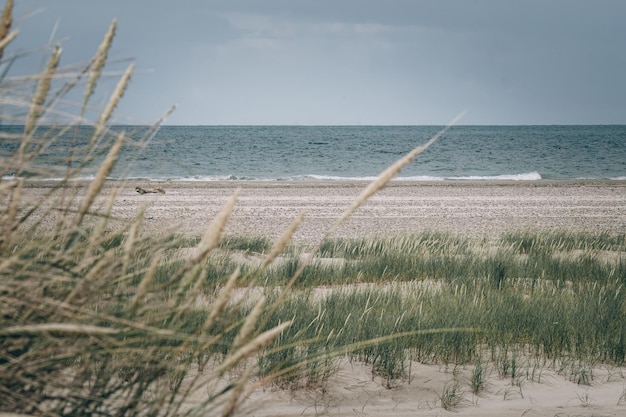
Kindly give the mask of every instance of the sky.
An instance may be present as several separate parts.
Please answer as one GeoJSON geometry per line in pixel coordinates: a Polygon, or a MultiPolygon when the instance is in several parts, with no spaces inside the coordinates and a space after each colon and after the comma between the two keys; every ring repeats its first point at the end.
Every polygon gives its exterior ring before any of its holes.
{"type": "Polygon", "coordinates": [[[167,124],[222,125],[441,125],[467,110],[460,124],[626,124],[626,1],[622,0],[131,0],[16,0],[15,25],[21,33],[8,52],[29,53],[12,67],[13,75],[31,73],[40,66],[44,48],[52,40],[63,47],[62,65],[85,63],[93,56],[112,19],[116,18],[119,26],[110,55],[109,77],[100,84],[94,107],[103,105],[124,68],[134,61],[137,70],[114,119],[120,123],[153,123],[173,105],[177,105],[167,124]]]}

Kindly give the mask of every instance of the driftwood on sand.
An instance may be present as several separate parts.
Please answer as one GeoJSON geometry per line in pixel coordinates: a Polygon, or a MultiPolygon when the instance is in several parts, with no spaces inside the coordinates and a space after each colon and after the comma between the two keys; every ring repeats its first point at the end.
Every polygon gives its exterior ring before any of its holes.
{"type": "Polygon", "coordinates": [[[145,189],[141,187],[138,186],[134,188],[139,194],[156,193],[166,194],[163,188],[159,187],[154,188],[150,189],[145,189]]]}

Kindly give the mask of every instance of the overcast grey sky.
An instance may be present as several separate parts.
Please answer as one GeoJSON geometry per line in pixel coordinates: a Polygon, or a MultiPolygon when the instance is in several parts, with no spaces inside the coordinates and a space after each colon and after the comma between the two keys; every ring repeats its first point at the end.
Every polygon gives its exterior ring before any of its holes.
{"type": "MultiPolygon", "coordinates": [[[[119,29],[110,57],[114,60],[134,59],[138,69],[119,112],[125,122],[153,122],[173,104],[178,106],[170,124],[445,124],[463,110],[469,111],[460,124],[626,124],[626,0],[305,0],[93,0],[16,0],[17,27],[22,31],[11,51],[28,51],[46,44],[58,20],[59,25],[54,37],[64,46],[63,64],[89,61],[113,17],[118,19],[119,29]]],[[[102,97],[113,88],[111,83],[103,83],[102,97]]],[[[24,59],[13,71],[23,70],[28,61],[24,59]]],[[[110,68],[120,70],[128,63],[120,62],[110,68]]]]}

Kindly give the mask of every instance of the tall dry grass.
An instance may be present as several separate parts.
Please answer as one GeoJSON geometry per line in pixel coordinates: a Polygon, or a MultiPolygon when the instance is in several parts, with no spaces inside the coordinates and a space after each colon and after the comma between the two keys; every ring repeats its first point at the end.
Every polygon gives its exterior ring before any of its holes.
{"type": "MultiPolygon", "coordinates": [[[[93,124],[83,118],[101,76],[117,25],[113,21],[90,65],[78,73],[60,68],[62,48],[54,45],[42,72],[14,77],[0,85],[4,122],[19,123],[25,127],[20,135],[1,133],[7,150],[1,157],[0,210],[0,413],[31,415],[169,415],[221,409],[226,416],[236,408],[245,380],[231,387],[222,377],[274,339],[289,323],[252,335],[250,316],[233,345],[224,347],[224,329],[240,326],[245,310],[228,305],[230,290],[238,278],[237,272],[203,314],[189,309],[188,293],[201,279],[208,254],[217,246],[225,223],[236,200],[235,195],[210,225],[195,254],[165,284],[154,282],[166,252],[181,243],[172,237],[160,241],[141,234],[142,213],[115,234],[106,232],[118,185],[113,186],[104,208],[96,203],[120,154],[129,141],[127,131],[114,132],[109,123],[134,71],[132,65],[125,70],[110,98],[93,124]],[[51,125],[47,115],[56,114],[55,104],[73,90],[84,86],[83,100],[78,117],[66,121],[67,125],[91,124],[92,136],[86,145],[67,148],[67,167],[62,178],[39,201],[24,200],[23,189],[31,181],[50,173],[52,168],[40,162],[41,151],[72,131],[51,125]],[[93,180],[85,184],[73,182],[98,152],[105,154],[93,180]],[[214,363],[214,372],[200,372],[209,363],[214,363]],[[207,395],[193,401],[192,397],[202,390],[207,395]],[[212,351],[224,352],[218,363],[212,351]],[[52,218],[54,227],[43,227],[52,218]]],[[[16,35],[10,33],[13,3],[7,0],[0,24],[0,52],[6,57],[6,48],[16,35]]]]}
{"type": "MultiPolygon", "coordinates": [[[[280,296],[267,303],[264,299],[251,307],[232,300],[235,287],[254,284],[254,277],[233,267],[229,278],[209,295],[206,307],[196,308],[194,298],[207,279],[210,255],[218,248],[225,225],[237,201],[236,192],[210,224],[193,253],[182,262],[172,262],[170,255],[185,243],[175,235],[153,236],[141,232],[143,211],[139,211],[135,219],[109,233],[112,209],[122,180],[109,186],[109,195],[103,195],[108,178],[125,146],[147,146],[160,122],[137,144],[128,132],[111,127],[112,116],[131,79],[133,64],[123,72],[114,91],[93,122],[85,118],[101,77],[117,27],[113,21],[91,62],[83,67],[61,67],[62,47],[54,45],[42,71],[0,81],[0,98],[4,122],[23,124],[22,134],[0,133],[7,150],[0,159],[0,413],[27,415],[156,415],[234,414],[252,385],[254,362],[249,361],[290,327],[290,319],[267,325],[310,259],[297,270],[280,296]],[[65,149],[64,163],[55,167],[41,161],[42,152],[83,124],[91,126],[93,135],[85,145],[75,144],[65,149]],[[76,105],[78,115],[60,125],[51,125],[63,112],[55,108],[63,98],[83,87],[83,102],[76,105]],[[40,199],[24,198],[24,187],[51,174],[63,174],[40,199]],[[93,181],[75,181],[99,154],[102,158],[93,181]]],[[[424,148],[420,147],[380,176],[336,223],[342,222],[424,148]]],[[[0,24],[0,58],[8,61],[6,48],[17,34],[11,31],[13,1],[6,1],[0,24]]],[[[303,219],[301,215],[271,249],[261,269],[267,268],[284,249],[303,219]]]]}

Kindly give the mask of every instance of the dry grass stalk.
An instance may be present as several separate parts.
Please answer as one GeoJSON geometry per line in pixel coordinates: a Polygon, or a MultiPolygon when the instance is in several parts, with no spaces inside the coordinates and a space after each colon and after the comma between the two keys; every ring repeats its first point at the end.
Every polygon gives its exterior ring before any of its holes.
{"type": "Polygon", "coordinates": [[[114,38],[117,26],[117,21],[114,19],[110,25],[106,34],[96,53],[91,65],[85,90],[83,102],[81,110],[81,117],[84,113],[88,102],[95,90],[97,82],[101,75],[102,71],[107,59],[108,54],[114,38]]]}
{"type": "Polygon", "coordinates": [[[206,264],[201,266],[197,266],[194,273],[187,273],[179,285],[179,289],[176,295],[180,304],[178,311],[176,312],[175,319],[179,319],[182,315],[192,309],[195,302],[196,302],[195,295],[202,293],[202,285],[205,283],[203,278],[207,276],[208,269],[206,264]]]}
{"type": "Polygon", "coordinates": [[[162,250],[159,249],[154,255],[148,268],[137,288],[134,296],[131,302],[133,306],[132,308],[135,309],[138,305],[141,300],[147,293],[151,284],[153,281],[157,271],[160,262],[162,257],[162,250]]]}
{"type": "Polygon", "coordinates": [[[9,32],[13,21],[12,19],[14,3],[13,0],[7,0],[0,19],[0,60],[3,58],[4,49],[16,35],[16,33],[13,34],[13,38],[8,41],[5,40],[10,37],[9,32]]]}
{"type": "Polygon", "coordinates": [[[192,264],[196,265],[204,262],[212,250],[217,247],[222,237],[225,226],[229,218],[236,203],[240,190],[241,189],[237,189],[222,208],[212,221],[197,247],[195,252],[190,260],[192,264]]]}
{"type": "Polygon", "coordinates": [[[117,329],[88,325],[68,323],[42,323],[44,324],[24,325],[13,326],[0,329],[0,335],[9,335],[32,334],[55,332],[64,333],[87,334],[95,335],[98,334],[115,334],[119,332],[117,329]]]}
{"type": "Polygon", "coordinates": [[[0,273],[8,269],[14,265],[18,262],[19,262],[19,256],[17,255],[13,255],[10,257],[8,257],[1,262],[0,263],[0,273]]]}
{"type": "MultiPolygon", "coordinates": [[[[291,238],[303,220],[305,213],[301,213],[294,221],[274,246],[265,260],[262,265],[262,268],[266,268],[282,251],[287,245],[291,239],[291,238]]],[[[288,283],[283,289],[276,300],[272,305],[266,319],[262,322],[261,327],[264,327],[271,316],[283,301],[299,277],[301,275],[305,265],[311,262],[315,254],[319,249],[320,244],[309,255],[305,261],[300,266],[296,271],[288,283]]]]}
{"type": "MultiPolygon", "coordinates": [[[[96,225],[93,231],[92,235],[95,237],[104,236],[106,226],[108,223],[113,206],[115,203],[117,198],[118,188],[114,187],[111,191],[108,202],[107,206],[100,220],[96,225]]],[[[87,248],[85,252],[85,258],[90,258],[101,241],[97,238],[93,238],[89,240],[87,248]]],[[[63,227],[63,219],[58,223],[63,227]]]]}
{"type": "Polygon", "coordinates": [[[123,261],[124,271],[128,272],[130,270],[131,262],[131,257],[133,250],[135,244],[138,238],[139,232],[141,229],[143,219],[146,207],[146,204],[142,204],[137,215],[135,221],[131,225],[124,243],[123,256],[123,261]]]}
{"type": "Polygon", "coordinates": [[[10,193],[9,202],[4,215],[0,224],[0,249],[2,249],[5,243],[11,240],[11,236],[17,227],[18,225],[16,218],[18,211],[18,205],[21,204],[24,179],[20,178],[9,183],[13,189],[10,193]]]}
{"type": "Polygon", "coordinates": [[[250,379],[254,368],[253,367],[249,367],[244,370],[244,372],[238,380],[229,397],[225,407],[222,413],[222,417],[229,417],[233,416],[237,407],[243,396],[244,391],[247,383],[250,379]]]}
{"type": "Polygon", "coordinates": [[[235,351],[225,358],[223,362],[218,366],[217,371],[218,375],[223,375],[223,373],[233,368],[242,360],[256,353],[279,336],[281,332],[291,325],[292,321],[288,321],[262,333],[254,339],[235,351]]]}
{"type": "Polygon", "coordinates": [[[205,332],[212,328],[220,314],[222,313],[231,298],[233,289],[236,282],[240,275],[240,270],[238,267],[230,276],[218,296],[207,318],[201,327],[201,331],[205,332]]]}
{"type": "Polygon", "coordinates": [[[461,119],[464,113],[461,113],[424,144],[417,147],[401,158],[385,170],[371,183],[366,187],[348,209],[345,210],[327,234],[332,235],[336,229],[374,194],[386,186],[388,182],[394,178],[401,170],[451,128],[455,124],[461,119]]]}
{"type": "Polygon", "coordinates": [[[266,302],[266,299],[263,295],[257,302],[254,307],[252,311],[248,314],[244,323],[239,332],[235,338],[232,345],[233,349],[237,349],[242,346],[245,341],[247,340],[254,330],[256,323],[262,312],[266,302]]]}
{"type": "MultiPolygon", "coordinates": [[[[25,125],[24,132],[24,136],[28,138],[31,136],[42,113],[43,106],[50,90],[52,78],[58,66],[62,50],[59,45],[55,45],[45,70],[41,75],[37,90],[32,99],[25,125]]],[[[23,161],[23,154],[28,143],[28,140],[23,140],[18,153],[20,163],[23,161]]]]}
{"type": "Polygon", "coordinates": [[[205,262],[213,250],[217,248],[222,237],[225,226],[235,204],[240,190],[237,189],[218,213],[211,222],[192,256],[188,260],[184,266],[182,267],[170,278],[169,283],[179,282],[178,297],[183,297],[185,288],[195,280],[199,278],[199,274],[205,262]]]}
{"type": "Polygon", "coordinates": [[[107,178],[111,172],[118,156],[122,145],[125,139],[125,133],[121,132],[113,145],[109,151],[106,158],[99,168],[94,180],[90,183],[85,196],[81,202],[75,219],[74,226],[77,226],[81,224],[84,217],[93,203],[94,199],[100,192],[107,178]]]}
{"type": "Polygon", "coordinates": [[[75,302],[80,302],[83,300],[78,297],[83,297],[89,289],[87,287],[90,283],[95,282],[102,276],[106,276],[105,270],[111,267],[115,258],[115,253],[111,250],[106,252],[101,256],[95,260],[95,264],[84,277],[80,278],[78,282],[65,300],[65,304],[71,304],[75,302]]]}
{"type": "Polygon", "coordinates": [[[142,148],[146,148],[151,141],[154,137],[166,119],[173,113],[176,108],[175,104],[167,110],[150,128],[139,142],[142,148]]]}
{"type": "Polygon", "coordinates": [[[94,130],[89,146],[93,146],[99,139],[106,128],[106,126],[125,91],[127,87],[134,69],[134,64],[131,64],[126,70],[117,85],[106,106],[95,125],[94,130]]]}
{"type": "Polygon", "coordinates": [[[0,41],[0,60],[2,56],[4,49],[16,38],[20,31],[16,30],[15,30],[1,40],[0,41]]]}
{"type": "Polygon", "coordinates": [[[271,249],[269,253],[261,266],[261,269],[264,269],[271,264],[274,260],[284,249],[289,243],[293,235],[304,219],[305,213],[301,213],[292,223],[283,235],[279,239],[274,245],[271,249]]]}

